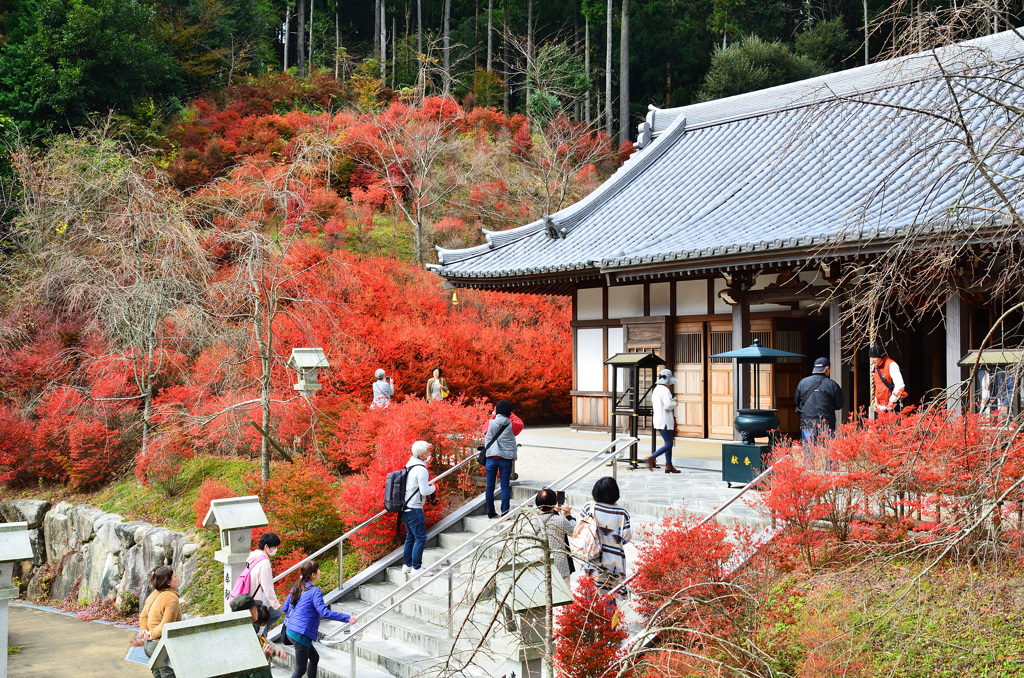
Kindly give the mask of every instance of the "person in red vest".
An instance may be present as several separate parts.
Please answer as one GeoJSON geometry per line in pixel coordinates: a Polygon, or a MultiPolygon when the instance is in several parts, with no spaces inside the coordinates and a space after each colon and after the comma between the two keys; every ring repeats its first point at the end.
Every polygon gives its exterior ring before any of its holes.
{"type": "Polygon", "coordinates": [[[869,350],[869,360],[871,364],[875,400],[874,405],[876,413],[890,412],[899,412],[902,408],[902,399],[906,397],[905,382],[898,364],[887,356],[882,346],[875,344],[869,350]]]}

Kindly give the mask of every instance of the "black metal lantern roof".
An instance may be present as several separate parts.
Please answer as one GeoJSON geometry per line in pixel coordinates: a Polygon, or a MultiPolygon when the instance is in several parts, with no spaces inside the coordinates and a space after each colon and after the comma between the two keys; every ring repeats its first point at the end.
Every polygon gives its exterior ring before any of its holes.
{"type": "Polygon", "coordinates": [[[742,364],[751,364],[774,363],[777,359],[786,358],[803,357],[803,354],[794,353],[770,348],[761,347],[758,339],[754,339],[752,345],[741,349],[721,353],[710,356],[710,358],[735,359],[742,364]]]}
{"type": "Polygon", "coordinates": [[[654,367],[666,364],[664,360],[652,353],[619,353],[604,361],[604,365],[627,366],[634,366],[642,368],[654,367]]]}

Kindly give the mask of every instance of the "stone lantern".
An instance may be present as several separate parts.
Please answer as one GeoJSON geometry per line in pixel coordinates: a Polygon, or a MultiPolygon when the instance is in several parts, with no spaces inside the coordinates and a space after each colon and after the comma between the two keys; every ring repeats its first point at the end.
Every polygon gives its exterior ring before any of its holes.
{"type": "Polygon", "coordinates": [[[318,382],[318,376],[319,370],[330,366],[326,358],[322,348],[294,348],[288,361],[287,366],[297,371],[299,380],[292,388],[307,395],[320,391],[322,387],[318,382]]]}
{"type": "MultiPolygon", "coordinates": [[[[0,524],[0,635],[6,648],[8,637],[9,605],[8,600],[19,597],[19,587],[13,584],[13,567],[15,562],[31,560],[34,556],[30,541],[28,530],[28,523],[23,522],[0,524]]],[[[7,654],[5,650],[0,661],[0,678],[7,678],[7,654]]]]}
{"type": "Polygon", "coordinates": [[[507,669],[523,676],[540,674],[546,633],[546,612],[547,598],[544,567],[550,568],[552,608],[573,602],[572,594],[566,581],[553,565],[539,562],[528,563],[516,562],[500,569],[495,579],[495,600],[505,602],[511,615],[506,614],[505,627],[512,635],[500,634],[490,643],[490,650],[508,655],[507,669]]]}
{"type": "Polygon", "coordinates": [[[177,678],[228,678],[267,668],[268,664],[252,624],[251,613],[244,611],[169,623],[164,626],[159,642],[149,662],[150,670],[171,666],[177,678]]]}
{"type": "Polygon", "coordinates": [[[241,497],[213,500],[204,521],[204,527],[218,526],[220,533],[221,550],[214,553],[215,560],[224,563],[224,574],[223,579],[225,612],[230,611],[230,593],[235,580],[243,570],[250,551],[253,528],[269,525],[268,521],[256,495],[241,497]]]}

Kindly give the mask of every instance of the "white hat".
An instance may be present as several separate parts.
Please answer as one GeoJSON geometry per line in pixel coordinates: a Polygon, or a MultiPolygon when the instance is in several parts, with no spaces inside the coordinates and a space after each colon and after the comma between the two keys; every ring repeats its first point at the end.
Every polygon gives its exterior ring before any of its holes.
{"type": "Polygon", "coordinates": [[[669,369],[665,368],[660,371],[658,381],[657,379],[656,384],[669,386],[675,384],[677,380],[669,369]]]}

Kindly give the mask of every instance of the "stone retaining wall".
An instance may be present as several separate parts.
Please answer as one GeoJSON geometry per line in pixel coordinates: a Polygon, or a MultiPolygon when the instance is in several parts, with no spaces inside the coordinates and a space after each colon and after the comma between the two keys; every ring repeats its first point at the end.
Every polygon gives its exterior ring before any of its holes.
{"type": "Polygon", "coordinates": [[[22,594],[34,599],[49,597],[60,601],[73,594],[80,600],[112,599],[123,604],[126,591],[141,600],[149,593],[147,575],[158,566],[169,565],[178,573],[182,590],[191,582],[196,570],[199,546],[190,542],[185,534],[139,521],[125,521],[120,515],[107,513],[90,506],[34,500],[17,500],[0,503],[0,522],[27,522],[34,555],[33,559],[15,565],[14,576],[19,577],[22,594]]]}

